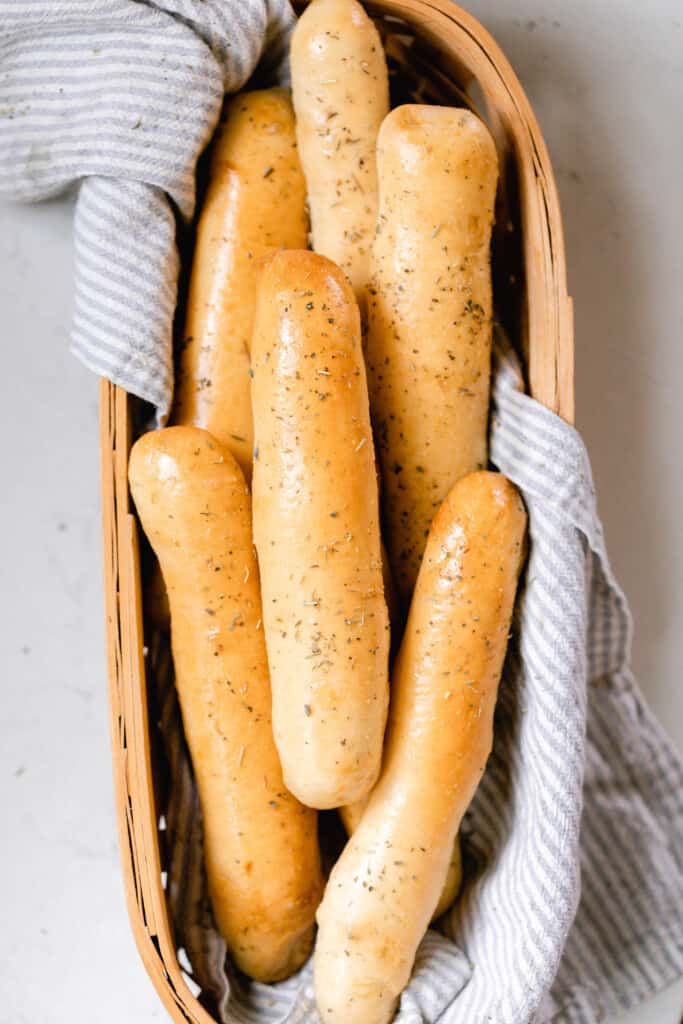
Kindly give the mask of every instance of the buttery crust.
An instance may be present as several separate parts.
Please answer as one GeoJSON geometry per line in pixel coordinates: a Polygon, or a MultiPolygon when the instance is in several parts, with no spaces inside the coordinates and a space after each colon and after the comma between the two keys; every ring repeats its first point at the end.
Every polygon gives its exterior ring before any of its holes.
{"type": "Polygon", "coordinates": [[[208,190],[201,208],[187,304],[184,344],[179,361],[173,422],[205,427],[235,455],[248,481],[251,477],[253,435],[249,381],[249,351],[253,322],[259,259],[272,249],[301,248],[307,245],[306,187],[297,153],[293,110],[287,91],[277,88],[240,94],[230,102],[225,122],[221,126],[214,145],[208,190]]]}
{"type": "Polygon", "coordinates": [[[494,143],[484,124],[468,110],[408,104],[392,110],[382,125],[378,141],[379,219],[372,254],[368,307],[367,365],[373,421],[382,475],[384,504],[388,529],[387,541],[396,586],[406,607],[409,602],[432,519],[451,486],[464,474],[486,466],[492,316],[490,242],[497,178],[497,158],[494,143]]]}
{"type": "Polygon", "coordinates": [[[300,156],[308,187],[313,249],[335,261],[349,277],[359,302],[364,302],[369,273],[370,250],[376,224],[378,200],[376,158],[378,128],[389,109],[388,71],[381,41],[374,24],[356,0],[313,0],[303,12],[294,31],[291,47],[292,86],[300,156]]]}
{"type": "Polygon", "coordinates": [[[377,483],[358,310],[351,287],[339,267],[313,252],[281,251],[264,261],[260,283],[252,348],[252,390],[255,432],[255,457],[253,487],[254,533],[261,571],[264,619],[273,697],[273,727],[287,785],[304,803],[328,809],[362,798],[372,788],[379,771],[388,699],[388,620],[383,591],[377,483]]]}
{"type": "Polygon", "coordinates": [[[382,773],[361,821],[331,873],[317,917],[319,926],[314,969],[316,994],[321,1017],[326,1024],[382,1024],[390,1020],[398,999],[409,979],[415,954],[442,892],[457,830],[481,778],[492,744],[494,710],[523,554],[526,514],[516,488],[500,474],[480,472],[464,477],[453,487],[433,522],[392,681],[392,701],[382,773]]]}
{"type": "Polygon", "coordinates": [[[302,806],[285,788],[271,727],[270,688],[263,631],[258,572],[252,544],[250,498],[241,470],[232,454],[203,429],[179,426],[143,435],[132,448],[129,466],[130,485],[140,519],[161,566],[170,604],[172,651],[182,717],[202,806],[207,874],[215,919],[238,966],[256,980],[273,981],[286,977],[304,963],[312,943],[315,912],[322,890],[315,812],[302,806]]]}
{"type": "MultiPolygon", "coordinates": [[[[462,864],[459,838],[456,834],[446,877],[438,903],[432,915],[432,920],[436,920],[453,904],[462,884],[462,864]]],[[[356,830],[362,818],[369,801],[369,797],[361,801],[339,808],[339,813],[347,835],[351,836],[356,830]]]]}

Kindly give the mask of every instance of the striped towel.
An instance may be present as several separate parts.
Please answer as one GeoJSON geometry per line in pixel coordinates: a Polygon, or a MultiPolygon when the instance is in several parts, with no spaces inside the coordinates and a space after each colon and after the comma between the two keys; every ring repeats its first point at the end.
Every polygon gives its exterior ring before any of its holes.
{"type": "MultiPolygon", "coordinates": [[[[609,567],[585,449],[577,433],[523,393],[517,360],[501,337],[495,357],[491,460],[521,488],[529,513],[531,550],[497,708],[494,751],[462,830],[466,887],[460,901],[424,939],[397,1017],[400,1024],[523,1024],[546,1022],[589,1024],[640,1001],[683,974],[683,767],[642,698],[628,667],[631,627],[627,605],[609,567]]],[[[77,180],[81,183],[76,216],[76,299],[72,347],[87,365],[155,405],[162,423],[172,398],[172,333],[179,265],[175,242],[193,214],[195,165],[219,118],[223,94],[244,84],[259,63],[276,75],[293,17],[286,0],[0,0],[0,195],[31,200],[58,194],[77,180]]],[[[176,701],[166,636],[150,637],[149,674],[157,689],[160,725],[172,779],[162,821],[168,864],[167,890],[182,962],[203,1003],[223,1022],[314,1024],[310,963],[295,977],[274,987],[248,983],[235,972],[212,922],[202,863],[201,817],[176,701]]]]}
{"type": "Polygon", "coordinates": [[[173,386],[172,334],[179,267],[175,233],[190,221],[194,210],[196,162],[216,127],[225,93],[237,90],[250,78],[264,53],[264,70],[277,75],[294,19],[288,0],[159,0],[0,0],[0,197],[34,201],[56,195],[80,181],[75,223],[76,283],[71,349],[88,367],[156,406],[160,423],[170,411],[173,386]]]}

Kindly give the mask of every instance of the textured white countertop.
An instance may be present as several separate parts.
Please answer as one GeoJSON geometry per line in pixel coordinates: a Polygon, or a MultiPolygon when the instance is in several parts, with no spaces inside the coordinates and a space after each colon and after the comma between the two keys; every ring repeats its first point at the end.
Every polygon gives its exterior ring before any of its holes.
{"type": "MultiPolygon", "coordinates": [[[[4,813],[0,850],[3,920],[0,932],[0,1019],[17,1024],[141,1024],[168,1020],[141,966],[130,935],[120,878],[113,814],[103,628],[97,436],[97,381],[66,352],[72,299],[72,198],[31,207],[0,206],[0,310],[3,328],[0,386],[0,464],[2,468],[0,592],[3,695],[0,707],[0,800],[4,813]]],[[[683,561],[681,460],[683,356],[683,202],[679,183],[683,166],[683,8],[679,0],[655,0],[646,7],[630,0],[471,0],[470,7],[496,37],[520,75],[546,135],[561,192],[568,249],[570,290],[576,302],[577,420],[591,454],[609,551],[635,614],[634,666],[643,689],[679,747],[683,749],[683,561]]],[[[683,1003],[683,982],[621,1019],[626,1024],[678,1024],[683,1003]]]]}

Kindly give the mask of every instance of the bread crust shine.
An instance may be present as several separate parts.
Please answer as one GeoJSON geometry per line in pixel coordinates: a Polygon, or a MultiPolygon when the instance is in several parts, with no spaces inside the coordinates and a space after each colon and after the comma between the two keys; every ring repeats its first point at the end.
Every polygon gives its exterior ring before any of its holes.
{"type": "Polygon", "coordinates": [[[515,487],[500,474],[481,472],[462,478],[448,495],[433,524],[392,679],[392,702],[382,774],[359,824],[332,871],[317,916],[319,925],[314,972],[318,1009],[325,1024],[385,1024],[392,1018],[398,998],[409,980],[417,947],[427,928],[444,885],[458,827],[480,781],[492,744],[494,711],[523,553],[526,513],[515,487]]]}
{"type": "Polygon", "coordinates": [[[238,966],[256,980],[273,981],[286,977],[303,964],[312,946],[314,915],[322,890],[315,812],[301,805],[286,789],[272,734],[269,684],[257,566],[252,545],[250,496],[239,466],[229,451],[203,429],[179,426],[145,434],[132,447],[128,474],[138,514],[161,566],[170,604],[172,649],[179,702],[203,812],[204,847],[210,894],[216,922],[238,966]]]}
{"type": "Polygon", "coordinates": [[[369,272],[370,252],[376,224],[378,200],[376,150],[378,130],[389,109],[388,73],[382,44],[376,27],[357,0],[312,0],[302,14],[293,33],[291,52],[292,84],[300,156],[307,183],[314,250],[334,260],[349,277],[359,302],[364,303],[369,272]]]}
{"type": "Polygon", "coordinates": [[[492,312],[490,244],[497,179],[497,157],[493,140],[483,123],[468,110],[407,104],[392,110],[382,125],[378,141],[379,219],[372,255],[368,308],[367,364],[373,421],[381,469],[388,530],[387,542],[397,589],[407,607],[418,572],[431,521],[451,486],[466,473],[486,467],[492,312]]]}
{"type": "Polygon", "coordinates": [[[249,380],[249,353],[255,305],[259,258],[277,248],[301,248],[307,245],[306,188],[296,146],[294,115],[290,99],[285,89],[275,88],[239,94],[228,105],[225,121],[220,125],[213,148],[209,184],[200,214],[188,296],[183,347],[180,356],[172,421],[176,424],[192,424],[206,428],[236,456],[248,482],[251,477],[253,434],[249,380]]]}
{"type": "Polygon", "coordinates": [[[253,397],[256,454],[254,468],[254,534],[261,571],[264,617],[272,686],[274,731],[287,785],[305,804],[328,809],[362,798],[372,788],[379,771],[388,700],[388,618],[383,592],[377,483],[358,310],[350,285],[338,266],[313,252],[280,251],[265,261],[262,271],[252,345],[253,397]]]}

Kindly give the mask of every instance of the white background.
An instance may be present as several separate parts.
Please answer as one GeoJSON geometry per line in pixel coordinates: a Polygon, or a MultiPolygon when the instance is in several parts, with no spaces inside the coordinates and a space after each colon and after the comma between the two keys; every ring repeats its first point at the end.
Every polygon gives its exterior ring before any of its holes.
{"type": "MultiPolygon", "coordinates": [[[[2,362],[0,377],[0,535],[3,539],[0,567],[2,679],[0,765],[2,925],[0,929],[0,1020],[20,1024],[140,1024],[167,1019],[137,957],[129,932],[118,865],[112,803],[102,608],[96,381],[67,352],[72,286],[72,199],[29,207],[0,206],[0,299],[2,362]]],[[[634,665],[644,690],[678,746],[683,748],[683,567],[681,446],[683,377],[683,130],[683,8],[678,0],[572,0],[471,0],[471,9],[497,37],[522,79],[541,122],[553,158],[564,209],[570,284],[576,307],[577,420],[592,457],[599,500],[613,565],[631,600],[636,622],[634,665]]],[[[631,1024],[676,1024],[683,1004],[681,984],[625,1019],[631,1024]]]]}

